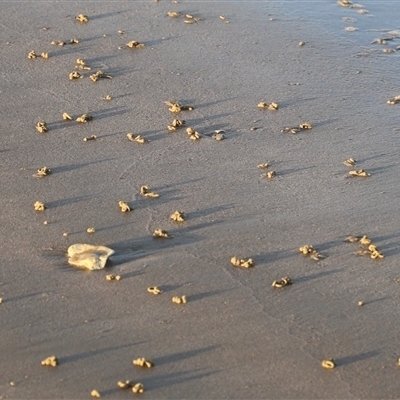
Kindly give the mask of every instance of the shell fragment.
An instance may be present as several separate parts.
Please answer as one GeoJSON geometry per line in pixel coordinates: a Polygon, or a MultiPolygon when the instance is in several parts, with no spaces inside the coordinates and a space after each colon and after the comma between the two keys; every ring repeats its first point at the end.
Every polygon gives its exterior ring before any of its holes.
{"type": "Polygon", "coordinates": [[[115,253],[115,251],[105,246],[98,246],[86,244],[74,244],[69,247],[67,251],[68,257],[68,263],[74,266],[91,270],[98,270],[104,268],[109,257],[115,253]]]}

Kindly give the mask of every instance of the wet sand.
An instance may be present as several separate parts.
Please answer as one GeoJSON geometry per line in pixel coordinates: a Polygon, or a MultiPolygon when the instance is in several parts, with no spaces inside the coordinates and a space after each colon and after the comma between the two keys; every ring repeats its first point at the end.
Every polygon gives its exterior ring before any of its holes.
{"type": "Polygon", "coordinates": [[[0,347],[0,397],[16,399],[87,398],[95,388],[106,398],[125,398],[132,395],[117,389],[117,381],[127,379],[145,384],[144,398],[398,398],[399,316],[399,215],[398,106],[388,106],[385,100],[400,93],[387,63],[382,68],[377,59],[355,57],[352,45],[324,35],[313,25],[283,15],[273,8],[267,14],[239,3],[181,2],[175,5],[163,0],[131,3],[2,3],[0,42],[2,108],[1,113],[1,223],[0,316],[2,335],[0,347]],[[86,272],[67,265],[65,251],[74,242],[109,246],[116,252],[105,270],[86,272]],[[194,106],[194,111],[183,111],[178,117],[202,134],[201,141],[190,141],[184,130],[169,133],[166,128],[176,116],[168,111],[167,99],[194,106]],[[358,246],[342,242],[350,234],[367,234],[386,256],[381,262],[353,255],[358,246]],[[368,178],[348,178],[343,161],[352,156],[358,165],[373,175],[368,178]],[[78,81],[67,80],[79,57],[94,69],[78,81]],[[297,248],[310,243],[326,257],[318,262],[301,256],[297,248]],[[164,15],[171,9],[202,18],[192,25],[164,15]],[[281,128],[309,121],[314,129],[294,135],[281,133],[281,128]],[[63,111],[75,117],[88,112],[94,120],[84,125],[61,120],[63,111]],[[248,270],[230,266],[230,257],[252,258],[256,265],[248,270]],[[138,356],[154,360],[155,368],[143,370],[131,364],[138,356]],[[289,275],[294,283],[289,288],[273,289],[271,282],[289,275]],[[269,162],[277,177],[268,181],[256,165],[269,162]],[[100,68],[113,77],[93,83],[87,76],[100,68]],[[138,191],[143,184],[160,194],[160,199],[143,198],[138,191]],[[177,225],[168,218],[177,209],[187,214],[187,221],[177,225]],[[56,368],[42,367],[40,361],[55,354],[61,364],[56,368]],[[153,232],[160,227],[174,236],[171,240],[152,239],[153,232]],[[280,103],[278,111],[258,110],[259,101],[280,103]],[[128,131],[151,140],[143,145],[127,141],[128,131]],[[146,44],[144,49],[117,49],[133,39],[146,44]],[[49,60],[26,58],[30,50],[49,52],[49,60]],[[81,39],[79,44],[54,47],[51,40],[81,39]],[[53,172],[40,180],[31,176],[44,165],[53,172]],[[117,209],[119,200],[127,201],[135,210],[123,214],[117,209]],[[216,128],[226,130],[226,139],[219,142],[210,137],[216,128]],[[35,124],[44,119],[50,128],[44,135],[35,131],[35,124]],[[338,367],[324,371],[321,360],[333,357],[338,367]],[[33,202],[42,200],[48,208],[43,213],[33,212],[33,202]],[[159,297],[148,294],[145,288],[157,285],[164,291],[159,297]],[[73,18],[80,13],[89,15],[89,24],[78,24],[73,18]],[[187,295],[186,305],[172,304],[171,297],[187,295]],[[121,281],[106,281],[109,273],[121,275],[121,281]],[[82,142],[84,137],[97,136],[95,141],[82,142]],[[94,226],[96,233],[87,235],[86,228],[94,226]],[[101,99],[110,93],[110,103],[101,99]]]}

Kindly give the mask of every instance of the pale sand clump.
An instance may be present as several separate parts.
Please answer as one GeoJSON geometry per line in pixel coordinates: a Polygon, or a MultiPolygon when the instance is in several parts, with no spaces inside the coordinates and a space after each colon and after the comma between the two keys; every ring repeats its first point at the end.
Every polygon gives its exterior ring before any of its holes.
{"type": "Polygon", "coordinates": [[[98,246],[86,244],[74,244],[69,247],[67,251],[68,257],[68,263],[74,266],[91,270],[98,270],[104,268],[109,257],[115,253],[113,250],[105,246],[98,246]]]}
{"type": "Polygon", "coordinates": [[[57,357],[55,356],[51,356],[41,361],[41,365],[46,366],[56,367],[58,364],[59,363],[57,357]]]}
{"type": "Polygon", "coordinates": [[[264,102],[260,102],[259,104],[258,102],[258,108],[263,109],[274,110],[278,110],[279,108],[279,104],[275,102],[268,103],[264,102]]]}
{"type": "Polygon", "coordinates": [[[323,368],[328,369],[334,369],[336,366],[336,364],[334,360],[332,359],[326,359],[328,360],[323,360],[321,364],[323,368]]]}
{"type": "Polygon", "coordinates": [[[120,209],[120,211],[124,213],[132,211],[132,208],[128,205],[129,204],[123,201],[119,201],[118,205],[120,209]]]}
{"type": "Polygon", "coordinates": [[[317,261],[323,258],[324,258],[324,256],[317,252],[312,245],[304,245],[299,248],[299,250],[304,256],[309,257],[314,260],[317,261]]]}
{"type": "Polygon", "coordinates": [[[139,357],[141,358],[134,359],[133,362],[134,365],[146,368],[151,368],[155,365],[154,364],[152,361],[148,360],[143,357],[139,357]]]}
{"type": "Polygon", "coordinates": [[[272,283],[272,287],[277,288],[282,288],[284,287],[292,284],[291,278],[287,276],[288,277],[284,277],[280,279],[282,280],[274,281],[272,283]]]}
{"type": "Polygon", "coordinates": [[[184,213],[180,211],[175,211],[172,215],[171,213],[170,219],[176,222],[184,222],[186,219],[186,217],[184,213]]]}
{"type": "Polygon", "coordinates": [[[373,244],[371,239],[367,236],[366,235],[362,236],[353,236],[353,235],[346,237],[345,240],[350,243],[358,243],[362,246],[362,250],[355,251],[354,254],[361,256],[368,256],[372,259],[379,260],[379,259],[383,259],[385,257],[383,253],[379,250],[377,246],[373,244]]]}
{"type": "Polygon", "coordinates": [[[165,230],[161,229],[156,229],[153,234],[153,237],[156,238],[165,238],[169,239],[173,237],[165,230]]]}
{"type": "Polygon", "coordinates": [[[147,292],[152,293],[150,294],[158,295],[163,293],[163,291],[156,286],[152,286],[154,287],[149,287],[147,288],[147,292]]]}
{"type": "Polygon", "coordinates": [[[235,257],[232,257],[230,261],[232,265],[237,267],[246,268],[246,269],[254,266],[255,265],[254,261],[250,258],[247,260],[238,258],[234,256],[235,257]]]}
{"type": "Polygon", "coordinates": [[[152,198],[158,198],[160,197],[159,194],[155,193],[156,192],[151,192],[148,186],[144,185],[140,187],[140,194],[145,197],[152,198]]]}
{"type": "Polygon", "coordinates": [[[185,295],[181,296],[175,296],[172,298],[172,302],[178,304],[185,304],[187,303],[187,299],[185,295]]]}

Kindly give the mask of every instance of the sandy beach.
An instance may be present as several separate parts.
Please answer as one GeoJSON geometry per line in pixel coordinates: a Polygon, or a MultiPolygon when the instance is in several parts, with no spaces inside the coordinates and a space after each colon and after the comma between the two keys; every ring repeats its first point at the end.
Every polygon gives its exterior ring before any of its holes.
{"type": "Polygon", "coordinates": [[[126,2],[1,2],[0,33],[1,96],[1,211],[0,326],[0,399],[86,399],[94,388],[105,398],[122,399],[138,396],[148,399],[399,398],[399,252],[400,223],[398,209],[400,164],[399,159],[400,105],[387,105],[388,98],[398,95],[398,55],[364,54],[352,42],[325,33],[319,26],[286,14],[277,5],[239,2],[149,1],[126,2]],[[84,271],[67,264],[66,248],[75,243],[105,245],[116,251],[102,271],[84,271]],[[361,245],[343,241],[350,235],[368,236],[386,258],[380,260],[354,255],[361,245]],[[145,390],[140,396],[117,388],[120,379],[143,383],[145,390]],[[355,170],[364,169],[371,177],[351,177],[343,162],[351,157],[356,160],[355,170]],[[302,256],[298,247],[311,244],[324,257],[318,261],[302,256]],[[92,70],[79,70],[83,79],[68,79],[80,57],[92,70]],[[164,101],[175,101],[195,109],[173,114],[164,101]],[[232,267],[230,258],[254,259],[254,268],[232,267]],[[285,128],[309,122],[313,128],[293,134],[280,132],[285,128]],[[138,356],[154,361],[154,368],[144,369],[131,364],[138,356]],[[273,289],[272,282],[289,275],[293,285],[273,289]],[[41,366],[41,361],[54,354],[60,362],[56,368],[41,366]],[[144,184],[161,197],[147,199],[139,193],[144,184]],[[172,133],[166,127],[177,117],[187,123],[172,133]],[[88,76],[100,70],[113,77],[92,82],[88,76]],[[169,220],[176,209],[185,213],[186,221],[179,223],[169,220]],[[127,140],[127,133],[143,136],[149,143],[140,144],[127,140]],[[155,229],[167,230],[172,239],[153,239],[155,229]],[[278,102],[279,110],[259,109],[259,102],[278,102]],[[44,165],[53,173],[40,179],[32,176],[44,165]],[[74,119],[87,112],[94,120],[79,125],[74,119]],[[49,53],[49,58],[28,59],[29,51],[49,53]],[[185,130],[189,126],[200,133],[200,140],[191,140],[185,130]],[[134,210],[121,214],[117,202],[126,201],[134,210]],[[334,358],[336,369],[322,369],[321,361],[334,358]],[[47,122],[48,132],[40,133],[34,128],[39,121],[47,122]],[[172,296],[187,296],[187,304],[172,304],[172,296]],[[41,201],[48,207],[42,212],[34,212],[33,203],[41,201]],[[146,292],[149,286],[157,286],[164,292],[156,296],[146,292]],[[133,40],[146,45],[133,50],[125,45],[133,40]],[[217,141],[213,136],[216,130],[224,130],[225,140],[217,141]],[[121,281],[106,281],[106,274],[121,275],[121,281]],[[86,24],[74,20],[79,13],[89,16],[86,24]],[[185,24],[186,13],[200,20],[185,24]],[[181,17],[169,18],[167,11],[181,12],[181,17]],[[276,176],[270,180],[263,174],[275,170],[276,176]],[[64,46],[51,45],[52,41],[66,41],[64,46]],[[74,120],[63,121],[64,111],[74,120]],[[256,166],[269,163],[264,171],[256,166]]]}

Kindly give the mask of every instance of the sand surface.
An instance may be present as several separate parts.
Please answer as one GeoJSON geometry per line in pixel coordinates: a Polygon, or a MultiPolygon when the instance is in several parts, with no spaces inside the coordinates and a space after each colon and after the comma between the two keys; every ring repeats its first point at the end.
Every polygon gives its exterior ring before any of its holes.
{"type": "Polygon", "coordinates": [[[133,395],[117,390],[116,381],[128,379],[145,384],[144,398],[399,398],[399,387],[399,275],[399,105],[388,106],[385,100],[400,93],[394,64],[379,57],[357,57],[353,44],[323,34],[316,25],[286,16],[273,6],[230,2],[161,2],[2,2],[0,22],[1,110],[1,211],[0,325],[0,399],[85,399],[95,388],[106,398],[124,399],[133,395]],[[67,265],[66,248],[75,242],[110,246],[116,252],[105,270],[86,272],[67,265]],[[165,128],[176,116],[169,112],[165,100],[176,100],[195,107],[178,115],[203,135],[200,141],[190,141],[184,130],[170,133],[165,128]],[[342,242],[349,234],[367,234],[386,256],[381,262],[352,254],[359,246],[342,242]],[[77,58],[83,58],[93,70],[102,69],[114,78],[92,82],[87,78],[69,82],[77,58]],[[352,156],[358,165],[373,175],[368,178],[348,178],[343,161],[352,156]],[[310,243],[326,257],[318,262],[300,256],[298,247],[310,243]],[[191,14],[202,19],[193,25],[165,16],[169,9],[191,14]],[[279,132],[284,126],[295,126],[308,120],[314,129],[294,135],[279,132]],[[254,258],[255,267],[245,270],[230,266],[230,257],[254,258]],[[63,111],[75,117],[88,112],[94,121],[82,125],[61,120],[63,111]],[[132,365],[132,359],[143,356],[155,362],[155,368],[145,371],[132,365]],[[290,275],[293,286],[273,290],[271,281],[290,275]],[[143,184],[160,194],[160,199],[144,199],[138,191],[143,184]],[[256,165],[269,162],[277,177],[269,181],[256,165]],[[40,360],[55,354],[61,363],[57,368],[41,367],[40,360]],[[178,225],[168,219],[176,209],[187,214],[187,221],[178,225]],[[160,227],[174,236],[169,240],[154,240],[151,233],[160,227]],[[280,103],[279,111],[258,110],[259,101],[280,103]],[[143,145],[127,141],[128,131],[151,140],[143,145]],[[144,49],[118,49],[132,39],[146,44],[144,49]],[[26,58],[31,50],[49,52],[49,60],[26,58]],[[41,180],[31,176],[43,165],[54,172],[41,180]],[[332,357],[338,365],[334,370],[323,370],[321,360],[332,357]],[[123,215],[118,209],[120,199],[128,202],[135,210],[123,215]],[[54,47],[50,41],[80,39],[79,44],[54,47]],[[216,128],[226,130],[226,139],[219,142],[210,137],[216,128]],[[35,124],[44,119],[50,128],[44,135],[35,131],[35,124]],[[33,202],[42,200],[48,208],[43,213],[33,212],[33,202]],[[147,293],[145,288],[157,285],[164,291],[158,297],[147,293]],[[78,24],[73,18],[80,13],[89,15],[89,24],[78,24]],[[187,305],[172,304],[171,297],[187,295],[187,305]],[[119,282],[105,280],[108,273],[122,275],[119,282]],[[96,234],[86,234],[87,227],[95,227],[96,234]],[[98,140],[82,141],[93,134],[98,140]],[[101,100],[109,93],[111,102],[101,100]]]}

